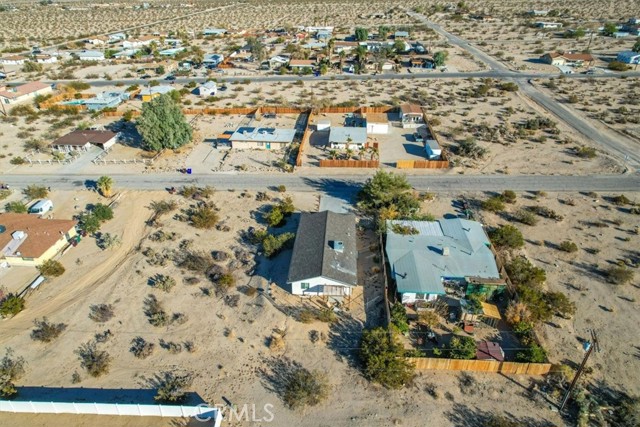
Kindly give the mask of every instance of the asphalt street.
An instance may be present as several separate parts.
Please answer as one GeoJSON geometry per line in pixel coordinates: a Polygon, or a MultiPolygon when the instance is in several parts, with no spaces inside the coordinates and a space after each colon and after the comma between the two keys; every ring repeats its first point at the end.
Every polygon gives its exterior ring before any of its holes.
{"type": "MultiPolygon", "coordinates": [[[[189,175],[174,173],[159,174],[109,174],[115,180],[115,187],[119,189],[144,190],[162,190],[172,186],[179,187],[185,185],[210,185],[220,190],[263,190],[282,185],[293,191],[318,191],[327,193],[343,194],[356,191],[370,175],[353,175],[345,174],[326,176],[303,176],[295,174],[214,173],[189,175]]],[[[605,191],[607,192],[636,191],[640,190],[640,174],[625,174],[623,175],[569,176],[531,175],[454,175],[438,176],[410,175],[406,178],[416,190],[436,192],[499,191],[510,189],[516,191],[534,191],[543,190],[547,192],[605,191]]],[[[59,175],[1,175],[0,180],[12,188],[23,188],[28,185],[45,183],[53,189],[70,190],[92,187],[101,174],[59,175]]]]}

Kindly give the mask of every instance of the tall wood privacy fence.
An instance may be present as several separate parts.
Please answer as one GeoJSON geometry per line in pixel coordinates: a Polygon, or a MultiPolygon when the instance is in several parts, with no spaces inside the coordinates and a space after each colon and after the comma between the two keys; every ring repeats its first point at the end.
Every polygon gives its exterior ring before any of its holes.
{"type": "Polygon", "coordinates": [[[488,372],[508,374],[543,375],[549,373],[554,365],[547,363],[529,363],[507,362],[476,360],[466,360],[439,358],[407,358],[407,360],[414,364],[417,370],[438,370],[467,371],[488,372]]]}
{"type": "Polygon", "coordinates": [[[325,167],[348,168],[379,168],[379,161],[375,160],[339,160],[323,159],[319,161],[319,167],[325,167]]]}
{"type": "Polygon", "coordinates": [[[387,113],[399,111],[397,107],[388,106],[368,107],[330,107],[322,108],[317,111],[320,113],[338,114],[355,113],[359,113],[363,114],[370,113],[387,113]]]}

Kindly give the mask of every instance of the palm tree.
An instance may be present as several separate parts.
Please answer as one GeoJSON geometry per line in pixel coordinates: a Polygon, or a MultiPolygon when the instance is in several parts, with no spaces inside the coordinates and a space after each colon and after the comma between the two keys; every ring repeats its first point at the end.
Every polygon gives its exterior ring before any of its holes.
{"type": "Polygon", "coordinates": [[[350,160],[352,158],[354,154],[354,150],[350,148],[346,148],[345,152],[346,158],[346,160],[350,160]]]}
{"type": "Polygon", "coordinates": [[[346,52],[343,50],[339,52],[338,56],[339,56],[340,71],[342,74],[344,66],[344,61],[346,56],[346,52]]]}
{"type": "Polygon", "coordinates": [[[363,160],[364,156],[366,152],[366,150],[365,146],[360,146],[359,151],[358,149],[358,154],[359,160],[363,160]]]}
{"type": "Polygon", "coordinates": [[[338,157],[338,151],[334,149],[331,149],[328,154],[331,159],[334,160],[338,157]]]}
{"type": "Polygon", "coordinates": [[[364,46],[359,46],[356,50],[356,54],[357,62],[359,66],[359,70],[364,70],[366,64],[367,50],[364,46]]]}
{"type": "Polygon", "coordinates": [[[105,197],[111,197],[112,188],[114,183],[113,179],[111,177],[107,176],[101,176],[97,181],[97,187],[101,194],[105,197]]]}
{"type": "Polygon", "coordinates": [[[373,158],[375,157],[376,159],[379,158],[379,148],[377,147],[372,147],[371,149],[370,147],[371,156],[371,160],[375,159],[373,158]]]}

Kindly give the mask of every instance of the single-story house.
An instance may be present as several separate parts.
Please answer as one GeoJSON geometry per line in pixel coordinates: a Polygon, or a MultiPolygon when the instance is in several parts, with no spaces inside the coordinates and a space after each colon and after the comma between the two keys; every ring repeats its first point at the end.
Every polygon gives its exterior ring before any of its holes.
{"type": "Polygon", "coordinates": [[[631,34],[629,32],[623,31],[617,31],[613,33],[612,32],[612,37],[617,39],[622,38],[629,37],[631,34]]]}
{"type": "Polygon", "coordinates": [[[346,149],[344,148],[358,149],[364,146],[367,141],[367,130],[363,127],[331,127],[329,131],[329,144],[332,149],[346,149]]]}
{"type": "Polygon", "coordinates": [[[240,127],[229,138],[233,149],[251,149],[255,148],[259,149],[276,150],[283,149],[288,145],[292,143],[296,133],[295,129],[273,128],[245,127],[240,127]]]}
{"type": "Polygon", "coordinates": [[[224,61],[224,55],[222,54],[208,54],[203,57],[202,63],[208,66],[217,66],[224,61]]]}
{"type": "Polygon", "coordinates": [[[409,33],[406,31],[395,31],[394,34],[394,39],[404,38],[408,38],[409,37],[409,33]]]}
{"type": "Polygon", "coordinates": [[[324,49],[327,45],[325,42],[317,41],[313,42],[313,41],[307,43],[303,45],[302,46],[303,49],[318,50],[324,49]]]}
{"type": "Polygon", "coordinates": [[[217,86],[216,82],[212,81],[208,81],[194,89],[194,94],[202,97],[215,96],[217,92],[217,86]]]}
{"type": "Polygon", "coordinates": [[[622,52],[620,52],[617,56],[616,60],[627,64],[640,64],[640,52],[626,51],[622,52]]]}
{"type": "Polygon", "coordinates": [[[550,29],[558,29],[563,27],[563,23],[553,22],[536,22],[535,25],[537,28],[550,29]]]}
{"type": "Polygon", "coordinates": [[[136,48],[133,49],[125,49],[120,51],[113,54],[113,57],[117,59],[122,58],[132,58],[142,49],[136,48]]]}
{"type": "Polygon", "coordinates": [[[335,41],[334,46],[334,52],[336,53],[345,52],[349,52],[356,49],[359,45],[359,43],[357,42],[345,41],[335,41]]]}
{"type": "Polygon", "coordinates": [[[315,35],[315,38],[318,40],[325,40],[323,41],[329,40],[332,36],[332,31],[328,30],[318,30],[315,35]]]}
{"type": "Polygon", "coordinates": [[[482,340],[482,341],[477,342],[476,360],[492,360],[500,362],[503,362],[505,357],[504,352],[499,344],[500,343],[490,341],[482,340]]]}
{"type": "Polygon", "coordinates": [[[164,40],[164,44],[168,46],[177,47],[183,44],[181,39],[173,38],[165,38],[164,40]]]}
{"type": "Polygon", "coordinates": [[[41,95],[45,95],[53,92],[52,85],[39,82],[30,82],[16,87],[6,88],[0,92],[0,102],[3,104],[11,105],[20,103],[26,101],[31,100],[37,96],[41,95]]]}
{"type": "Polygon", "coordinates": [[[129,99],[129,94],[126,92],[104,92],[99,94],[93,98],[83,100],[83,105],[85,105],[89,111],[97,111],[101,110],[105,108],[114,108],[121,104],[124,100],[129,99]]]}
{"type": "Polygon", "coordinates": [[[406,103],[401,105],[400,119],[402,123],[402,128],[416,128],[424,125],[424,118],[421,106],[416,104],[406,103]]]}
{"type": "Polygon", "coordinates": [[[90,148],[92,144],[98,146],[104,150],[106,150],[114,145],[117,141],[117,134],[113,132],[104,130],[93,130],[88,129],[84,130],[75,130],[59,138],[50,144],[53,149],[56,150],[65,152],[78,151],[86,151],[90,148]]]}
{"type": "Polygon", "coordinates": [[[547,16],[549,11],[547,10],[532,10],[528,12],[529,15],[534,16],[547,16]]]}
{"type": "Polygon", "coordinates": [[[593,65],[595,58],[591,54],[575,53],[564,53],[552,52],[546,54],[541,57],[541,60],[546,63],[554,66],[572,64],[577,66],[581,66],[583,65],[588,67],[593,65]]]}
{"type": "Polygon", "coordinates": [[[104,52],[92,50],[83,50],[74,54],[81,61],[104,61],[105,57],[104,52]]]}
{"type": "Polygon", "coordinates": [[[268,60],[269,68],[272,69],[277,69],[288,64],[290,60],[290,58],[278,55],[273,57],[272,57],[268,60]]]}
{"type": "Polygon", "coordinates": [[[94,45],[103,45],[109,42],[109,38],[105,36],[96,36],[85,40],[86,43],[94,45]]]}
{"type": "Polygon", "coordinates": [[[143,88],[139,94],[139,95],[143,102],[148,102],[157,97],[161,95],[166,94],[176,89],[172,86],[166,85],[159,85],[157,86],[143,88]]]}
{"type": "Polygon", "coordinates": [[[290,59],[288,66],[293,70],[312,69],[316,65],[316,61],[314,60],[308,60],[292,59],[291,61],[290,59]]]}
{"type": "Polygon", "coordinates": [[[5,65],[23,65],[27,60],[28,62],[29,58],[21,55],[11,55],[13,56],[9,56],[1,58],[0,59],[0,64],[5,65]]]}
{"type": "Polygon", "coordinates": [[[366,130],[367,134],[387,134],[389,131],[389,124],[388,115],[385,113],[368,113],[364,116],[366,123],[366,130]]]}
{"type": "Polygon", "coordinates": [[[351,295],[353,287],[358,283],[357,266],[356,218],[354,214],[347,214],[325,211],[301,214],[288,273],[287,283],[292,294],[298,295],[340,297],[351,295]]]}
{"type": "Polygon", "coordinates": [[[76,234],[76,226],[78,222],[74,220],[44,219],[32,214],[2,213],[0,217],[0,258],[7,262],[11,266],[39,266],[45,261],[52,258],[61,251],[76,234]]]}
{"type": "Polygon", "coordinates": [[[134,39],[130,39],[123,41],[122,46],[125,49],[138,48],[151,45],[151,43],[159,43],[159,39],[154,36],[141,36],[140,38],[134,39]]]}
{"type": "Polygon", "coordinates": [[[125,40],[127,39],[127,35],[125,33],[121,32],[117,33],[115,33],[108,35],[108,42],[110,43],[114,43],[125,40]]]}
{"type": "Polygon", "coordinates": [[[226,34],[227,30],[226,29],[216,28],[210,28],[203,30],[203,35],[206,36],[221,36],[226,34]]]}
{"type": "Polygon", "coordinates": [[[409,221],[401,220],[387,221],[387,236],[386,251],[391,269],[391,274],[395,281],[403,304],[409,304],[419,301],[430,301],[445,293],[444,280],[465,280],[469,277],[474,277],[476,281],[501,279],[493,253],[490,248],[491,244],[481,224],[477,222],[458,218],[433,221],[409,221]],[[412,234],[405,234],[405,229],[410,229],[412,234]]]}
{"type": "Polygon", "coordinates": [[[392,61],[391,60],[387,60],[382,63],[381,67],[380,67],[382,71],[391,71],[395,68],[396,64],[392,61]]]}
{"type": "Polygon", "coordinates": [[[174,56],[186,50],[186,48],[184,47],[175,47],[177,48],[172,48],[159,51],[158,54],[161,56],[165,56],[169,57],[170,56],[174,56]]]}
{"type": "Polygon", "coordinates": [[[39,55],[34,55],[33,59],[38,63],[43,63],[48,64],[57,62],[57,57],[53,55],[43,54],[37,54],[39,55]]]}

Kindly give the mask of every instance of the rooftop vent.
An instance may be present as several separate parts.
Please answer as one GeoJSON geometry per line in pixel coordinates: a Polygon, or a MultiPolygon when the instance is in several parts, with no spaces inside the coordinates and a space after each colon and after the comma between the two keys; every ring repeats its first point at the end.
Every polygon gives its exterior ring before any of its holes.
{"type": "Polygon", "coordinates": [[[342,253],[344,250],[344,242],[342,241],[333,241],[333,249],[337,252],[342,253]]]}
{"type": "Polygon", "coordinates": [[[12,234],[12,238],[15,240],[22,240],[25,236],[25,232],[23,231],[17,230],[19,231],[14,231],[12,234]]]}
{"type": "Polygon", "coordinates": [[[445,256],[449,256],[450,254],[450,248],[446,246],[442,248],[442,255],[445,256]]]}

